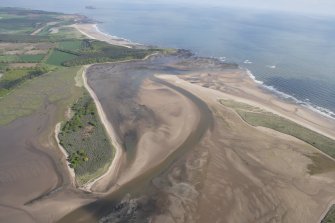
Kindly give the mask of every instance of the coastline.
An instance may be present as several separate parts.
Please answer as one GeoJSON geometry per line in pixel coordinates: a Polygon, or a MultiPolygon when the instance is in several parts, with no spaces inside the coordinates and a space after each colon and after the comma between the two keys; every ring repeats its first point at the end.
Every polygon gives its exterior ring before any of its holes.
{"type": "MultiPolygon", "coordinates": [[[[298,104],[311,110],[322,115],[335,120],[335,112],[328,109],[308,102],[309,101],[304,101],[293,96],[278,90],[273,86],[265,85],[263,81],[258,80],[252,72],[246,68],[239,65],[239,69],[244,70],[254,82],[260,85],[264,90],[269,91],[270,94],[273,94],[284,100],[290,100],[294,103],[298,104]]],[[[71,26],[75,28],[81,33],[92,39],[96,39],[107,42],[111,44],[116,45],[132,48],[138,46],[144,46],[141,44],[132,42],[124,38],[111,35],[103,32],[98,28],[98,24],[76,24],[71,26]]],[[[225,57],[221,57],[219,58],[215,58],[225,63],[225,57]]]]}
{"type": "Polygon", "coordinates": [[[243,69],[253,81],[257,84],[258,84],[264,89],[284,100],[291,100],[293,104],[294,103],[298,104],[307,108],[321,115],[335,120],[335,113],[332,111],[326,108],[321,107],[305,101],[300,100],[293,96],[285,93],[276,89],[275,87],[271,86],[265,85],[263,81],[257,80],[257,79],[253,73],[249,70],[245,68],[240,67],[240,69],[243,69]]]}
{"type": "MultiPolygon", "coordinates": [[[[66,160],[68,156],[68,154],[64,147],[60,144],[60,141],[58,137],[59,132],[60,134],[61,122],[60,122],[56,124],[54,133],[58,148],[59,148],[64,156],[66,160]]],[[[73,186],[76,186],[76,182],[74,169],[70,168],[67,161],[66,162],[67,167],[71,180],[73,186]]]]}
{"type": "MultiPolygon", "coordinates": [[[[267,90],[267,94],[277,98],[279,102],[278,103],[290,105],[296,107],[301,107],[308,110],[313,116],[315,115],[316,120],[319,119],[318,116],[324,117],[325,118],[334,120],[334,117],[313,106],[308,104],[293,97],[277,90],[273,87],[264,85],[263,82],[257,80],[253,74],[249,71],[245,70],[251,81],[261,89],[263,88],[267,90]],[[285,101],[285,97],[287,100],[288,98],[294,100],[291,102],[285,101]]],[[[129,45],[130,43],[124,40],[120,41],[107,34],[103,34],[96,29],[96,24],[95,26],[91,24],[91,32],[97,32],[93,37],[91,33],[86,32],[80,27],[75,27],[82,33],[90,38],[106,41],[106,36],[111,39],[109,43],[113,44],[128,47],[132,47],[136,45],[129,45]],[[112,41],[116,41],[116,43],[112,41]]],[[[89,86],[88,86],[85,74],[87,68],[84,69],[83,75],[85,88],[89,91],[91,95],[94,100],[99,111],[99,116],[104,124],[106,128],[107,132],[112,131],[112,135],[108,133],[112,141],[116,140],[113,136],[113,132],[112,127],[106,118],[101,106],[95,94],[89,86]]],[[[118,150],[116,147],[116,153],[113,161],[110,167],[106,173],[98,178],[92,181],[85,189],[91,191],[93,185],[101,179],[109,174],[114,170],[118,170],[120,167],[120,162],[122,155],[122,149],[120,146],[118,150]],[[115,159],[118,162],[114,162],[115,159]]],[[[277,111],[276,113],[284,117],[294,120],[294,117],[289,117],[282,113],[277,111]]],[[[332,204],[328,204],[329,207],[325,210],[320,219],[324,217],[327,213],[332,204]]],[[[316,129],[307,124],[308,125],[303,125],[313,130],[316,129]]],[[[329,136],[328,134],[321,131],[321,134],[329,136]]],[[[117,173],[114,173],[113,176],[116,177],[117,173]]],[[[236,99],[235,96],[231,98],[236,99]]],[[[246,100],[247,103],[251,101],[246,100]]],[[[269,109],[266,106],[265,109],[269,109]]],[[[301,124],[301,122],[296,122],[301,124]]]]}
{"type": "Polygon", "coordinates": [[[94,39],[102,41],[109,43],[113,45],[121,46],[129,48],[133,48],[137,46],[143,46],[140,44],[131,42],[131,41],[121,38],[104,33],[100,31],[97,25],[93,23],[89,24],[81,24],[77,23],[70,26],[76,29],[82,34],[86,36],[91,39],[94,39]]]}

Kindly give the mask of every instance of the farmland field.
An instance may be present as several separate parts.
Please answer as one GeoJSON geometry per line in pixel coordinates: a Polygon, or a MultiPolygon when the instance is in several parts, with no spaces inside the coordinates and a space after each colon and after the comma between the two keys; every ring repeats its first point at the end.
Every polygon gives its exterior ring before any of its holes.
{"type": "Polygon", "coordinates": [[[43,54],[38,54],[34,55],[20,55],[19,57],[19,61],[22,62],[27,62],[34,63],[39,62],[46,56],[43,54]]]}
{"type": "Polygon", "coordinates": [[[82,46],[82,41],[80,40],[68,40],[70,41],[66,41],[60,42],[58,47],[63,49],[72,50],[79,50],[82,46]]]}
{"type": "Polygon", "coordinates": [[[19,58],[15,55],[0,55],[0,62],[3,63],[17,62],[19,58]]]}
{"type": "Polygon", "coordinates": [[[63,62],[76,58],[77,56],[72,54],[63,52],[58,50],[53,50],[53,51],[48,58],[46,62],[48,64],[59,66],[61,66],[63,62]]]}

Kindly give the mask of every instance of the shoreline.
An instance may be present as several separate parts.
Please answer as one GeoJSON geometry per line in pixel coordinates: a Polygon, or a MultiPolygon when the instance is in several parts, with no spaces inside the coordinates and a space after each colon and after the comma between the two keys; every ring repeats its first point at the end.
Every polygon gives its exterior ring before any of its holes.
{"type": "Polygon", "coordinates": [[[110,122],[109,122],[105,113],[103,110],[102,106],[96,95],[89,85],[88,86],[86,75],[86,70],[91,66],[89,65],[90,66],[85,66],[83,70],[82,75],[84,86],[94,101],[95,104],[99,115],[99,118],[103,125],[109,137],[111,143],[115,150],[114,158],[113,159],[108,169],[104,174],[82,186],[82,187],[79,188],[86,191],[92,192],[92,187],[100,180],[110,175],[111,179],[110,181],[112,181],[116,179],[121,166],[122,157],[124,156],[124,152],[122,147],[118,139],[114,129],[110,122]]]}
{"type": "Polygon", "coordinates": [[[326,108],[321,107],[305,101],[300,100],[293,96],[276,89],[275,87],[267,85],[265,85],[263,81],[259,81],[250,70],[245,68],[239,67],[240,69],[244,70],[253,81],[265,90],[270,92],[270,94],[273,94],[277,96],[282,100],[291,100],[291,103],[296,103],[294,104],[300,105],[317,113],[328,118],[333,119],[335,120],[335,113],[332,111],[326,108]]]}
{"type": "Polygon", "coordinates": [[[81,24],[77,23],[69,26],[74,28],[82,34],[88,37],[88,38],[103,41],[113,45],[121,46],[129,48],[133,48],[139,46],[143,46],[142,44],[134,43],[126,39],[110,35],[99,30],[98,25],[93,23],[81,24]]]}
{"type": "MultiPolygon", "coordinates": [[[[335,118],[328,114],[322,111],[322,109],[328,111],[325,108],[317,107],[297,99],[292,96],[279,91],[273,87],[264,85],[262,81],[257,80],[255,76],[247,69],[240,67],[238,68],[245,71],[248,76],[248,78],[252,80],[257,86],[261,87],[265,90],[267,90],[267,94],[274,96],[280,101],[286,103],[296,106],[304,108],[311,112],[315,115],[318,116],[334,120],[335,118]],[[294,100],[290,102],[284,99],[289,99],[294,100]]],[[[91,29],[95,28],[96,36],[92,36],[76,26],[75,28],[83,34],[91,38],[98,39],[104,41],[106,36],[112,39],[112,36],[107,34],[102,33],[101,31],[97,29],[96,24],[95,25],[91,25],[91,29]]],[[[121,157],[121,153],[119,156],[115,155],[114,159],[110,167],[106,173],[100,177],[95,180],[90,184],[88,189],[90,190],[95,183],[112,171],[112,170],[116,168],[111,166],[116,165],[114,160],[118,159],[119,164],[121,157]]],[[[328,212],[332,204],[328,204],[328,205],[324,212],[320,217],[321,221],[328,212]]],[[[130,47],[128,41],[124,44],[120,44],[120,42],[117,42],[116,45],[122,45],[120,46],[130,47]]],[[[92,93],[95,95],[93,91],[88,86],[85,79],[84,84],[86,89],[91,90],[90,94],[92,93]]],[[[324,135],[330,136],[321,131],[320,133],[324,135]]],[[[280,115],[287,118],[286,115],[279,113],[280,115]]],[[[313,130],[315,129],[307,125],[308,128],[313,130]]],[[[84,72],[83,73],[83,78],[86,78],[84,72]]],[[[94,101],[99,103],[98,99],[94,101]]],[[[113,41],[117,41],[114,37],[113,41]]],[[[96,103],[97,108],[100,107],[96,103]]],[[[111,125],[108,122],[107,125],[111,125]]],[[[115,152],[118,152],[117,148],[115,152]]],[[[100,115],[98,116],[103,119],[100,115]]],[[[114,43],[108,42],[112,44],[114,43]]]]}
{"type": "MultiPolygon", "coordinates": [[[[330,109],[319,106],[299,99],[293,96],[276,89],[274,86],[265,85],[263,81],[258,80],[255,76],[249,69],[245,68],[238,64],[240,70],[244,70],[255,83],[261,86],[264,90],[269,91],[269,93],[277,96],[283,100],[291,100],[291,102],[302,106],[307,108],[321,115],[335,120],[335,112],[330,110],[330,109]]],[[[102,32],[98,27],[98,24],[76,24],[72,26],[77,29],[81,33],[92,39],[96,39],[107,42],[111,44],[122,46],[129,48],[140,46],[144,46],[143,44],[135,43],[122,37],[114,36],[110,34],[102,32]]],[[[224,63],[226,57],[213,57],[224,63]]]]}
{"type": "Polygon", "coordinates": [[[77,184],[76,183],[75,174],[74,169],[70,168],[67,161],[68,154],[64,147],[60,144],[60,141],[58,137],[59,132],[60,134],[61,122],[60,122],[56,124],[54,133],[57,144],[58,147],[64,156],[66,161],[66,165],[70,176],[71,180],[73,186],[76,187],[77,184]]]}
{"type": "MultiPolygon", "coordinates": [[[[76,188],[80,190],[96,194],[100,194],[100,193],[92,191],[92,186],[100,180],[104,178],[109,174],[113,173],[112,180],[115,180],[118,175],[118,171],[120,168],[123,155],[123,151],[122,147],[118,141],[117,137],[111,124],[108,120],[97,97],[93,91],[89,86],[87,82],[86,74],[86,70],[92,65],[84,65],[81,76],[83,83],[83,85],[93,99],[97,109],[99,116],[99,118],[102,123],[114,149],[115,149],[115,153],[113,159],[106,172],[100,176],[96,178],[92,179],[88,182],[81,186],[78,186],[76,182],[76,176],[73,168],[72,170],[69,166],[67,161],[66,164],[71,180],[72,185],[76,188]]],[[[68,158],[68,154],[64,147],[60,143],[60,139],[59,141],[58,135],[61,131],[60,132],[61,125],[61,121],[55,125],[54,136],[58,147],[66,160],[67,156],[68,158]]]]}
{"type": "Polygon", "coordinates": [[[325,210],[320,217],[318,222],[316,223],[321,223],[324,218],[325,218],[332,207],[334,204],[335,206],[335,200],[331,200],[328,204],[327,208],[325,210]]]}

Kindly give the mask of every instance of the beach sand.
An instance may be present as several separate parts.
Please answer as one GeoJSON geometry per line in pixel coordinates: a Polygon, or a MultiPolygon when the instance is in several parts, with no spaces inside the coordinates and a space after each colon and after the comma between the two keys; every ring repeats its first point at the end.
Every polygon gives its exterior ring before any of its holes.
{"type": "Polygon", "coordinates": [[[129,48],[132,48],[137,46],[141,46],[141,44],[134,43],[121,38],[115,37],[112,36],[99,31],[97,25],[98,24],[75,24],[71,26],[75,28],[79,31],[79,32],[91,39],[96,39],[102,41],[104,41],[113,45],[122,46],[129,48]]]}
{"type": "MultiPolygon", "coordinates": [[[[195,72],[189,75],[179,76],[184,80],[189,80],[182,83],[185,85],[191,86],[201,91],[208,91],[213,93],[211,100],[223,99],[234,100],[258,107],[279,115],[295,122],[301,125],[334,139],[335,139],[335,120],[331,118],[322,115],[310,109],[295,103],[292,103],[285,101],[262,87],[262,85],[256,83],[249,77],[246,71],[237,69],[236,70],[213,72],[206,73],[200,72],[195,72]]],[[[183,82],[179,78],[176,82],[183,82]]],[[[206,100],[210,100],[207,97],[206,100]]]]}

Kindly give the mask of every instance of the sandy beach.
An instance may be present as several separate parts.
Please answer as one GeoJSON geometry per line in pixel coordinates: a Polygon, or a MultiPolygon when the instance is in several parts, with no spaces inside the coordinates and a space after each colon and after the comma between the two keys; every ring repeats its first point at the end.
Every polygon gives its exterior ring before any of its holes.
{"type": "MultiPolygon", "coordinates": [[[[68,156],[68,154],[65,149],[60,143],[60,141],[58,137],[59,134],[61,129],[61,123],[57,123],[55,129],[55,137],[58,147],[61,151],[65,158],[69,157],[68,156]]],[[[75,175],[74,169],[69,167],[68,165],[68,171],[70,176],[72,180],[72,185],[75,186],[76,186],[75,175]]]]}
{"type": "Polygon", "coordinates": [[[210,73],[200,73],[196,72],[192,74],[183,76],[179,78],[175,76],[168,76],[168,78],[176,78],[175,82],[197,89],[200,91],[206,91],[211,92],[213,96],[211,100],[216,100],[221,98],[234,100],[258,107],[282,116],[299,124],[327,136],[330,138],[335,139],[335,120],[322,115],[310,109],[295,103],[290,103],[283,100],[269,91],[263,89],[261,85],[252,80],[244,70],[235,70],[237,71],[210,73]],[[190,84],[190,79],[191,81],[196,84],[190,84]],[[200,87],[204,85],[205,83],[207,87],[200,87]]]}
{"type": "Polygon", "coordinates": [[[96,95],[89,85],[88,86],[86,75],[86,70],[87,70],[89,66],[86,66],[83,71],[82,76],[84,85],[87,90],[93,99],[96,105],[99,116],[100,119],[104,126],[113,146],[115,150],[115,153],[114,158],[107,172],[98,178],[93,180],[93,181],[88,183],[81,188],[82,189],[92,192],[91,187],[96,183],[102,180],[103,179],[108,178],[108,181],[111,182],[115,181],[118,175],[120,168],[123,155],[123,149],[119,139],[118,138],[113,127],[110,123],[106,117],[105,113],[96,95]]]}
{"type": "Polygon", "coordinates": [[[91,39],[96,39],[102,41],[104,41],[113,45],[122,46],[126,47],[131,48],[138,46],[141,46],[141,44],[134,43],[121,38],[115,37],[104,33],[98,30],[97,24],[75,24],[71,26],[75,28],[79,31],[79,32],[91,39]]]}

